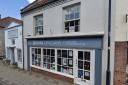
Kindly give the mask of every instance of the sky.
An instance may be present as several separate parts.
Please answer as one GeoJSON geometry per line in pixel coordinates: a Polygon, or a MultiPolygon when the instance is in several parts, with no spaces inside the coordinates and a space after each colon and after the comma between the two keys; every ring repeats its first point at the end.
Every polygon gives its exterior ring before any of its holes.
{"type": "Polygon", "coordinates": [[[24,7],[30,3],[34,1],[35,0],[0,0],[0,13],[2,17],[3,18],[8,16],[16,18],[21,19],[20,13],[20,9],[24,7]]]}

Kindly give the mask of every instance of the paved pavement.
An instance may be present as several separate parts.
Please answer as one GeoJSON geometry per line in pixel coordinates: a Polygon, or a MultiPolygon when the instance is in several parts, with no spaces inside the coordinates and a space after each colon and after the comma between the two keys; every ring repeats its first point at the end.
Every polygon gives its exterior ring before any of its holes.
{"type": "Polygon", "coordinates": [[[12,66],[7,65],[3,65],[1,61],[0,62],[0,85],[72,85],[72,84],[62,81],[55,79],[54,79],[50,77],[35,73],[31,73],[27,71],[24,71],[20,69],[11,67],[12,66]]]}

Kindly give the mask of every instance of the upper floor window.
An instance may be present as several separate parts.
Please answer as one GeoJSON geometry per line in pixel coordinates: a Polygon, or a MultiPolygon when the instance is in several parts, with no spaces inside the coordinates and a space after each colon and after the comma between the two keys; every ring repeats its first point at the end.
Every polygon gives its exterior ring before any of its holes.
{"type": "Polygon", "coordinates": [[[34,17],[35,19],[35,35],[43,35],[43,15],[39,15],[34,17]]]}
{"type": "Polygon", "coordinates": [[[64,8],[64,22],[65,32],[79,32],[80,28],[80,4],[78,4],[64,8]]]}

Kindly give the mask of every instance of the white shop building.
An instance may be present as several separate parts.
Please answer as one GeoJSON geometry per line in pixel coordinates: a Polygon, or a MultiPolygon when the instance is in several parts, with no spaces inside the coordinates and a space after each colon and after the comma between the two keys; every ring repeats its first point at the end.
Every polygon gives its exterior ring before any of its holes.
{"type": "Polygon", "coordinates": [[[22,41],[22,22],[21,24],[13,22],[5,29],[5,43],[6,55],[6,59],[9,60],[10,60],[10,64],[17,64],[19,68],[23,68],[23,53],[22,46],[23,48],[22,41]]]}

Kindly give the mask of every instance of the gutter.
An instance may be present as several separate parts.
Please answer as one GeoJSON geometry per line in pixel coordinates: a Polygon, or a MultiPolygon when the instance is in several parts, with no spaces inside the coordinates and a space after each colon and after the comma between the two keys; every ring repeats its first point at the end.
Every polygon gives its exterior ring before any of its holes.
{"type": "Polygon", "coordinates": [[[108,12],[108,52],[107,50],[108,54],[107,66],[106,77],[106,85],[112,85],[110,84],[111,82],[111,77],[110,64],[110,56],[111,50],[110,52],[111,48],[110,50],[111,44],[111,18],[112,6],[111,8],[112,4],[112,0],[109,0],[109,4],[107,5],[109,5],[108,12]]]}

